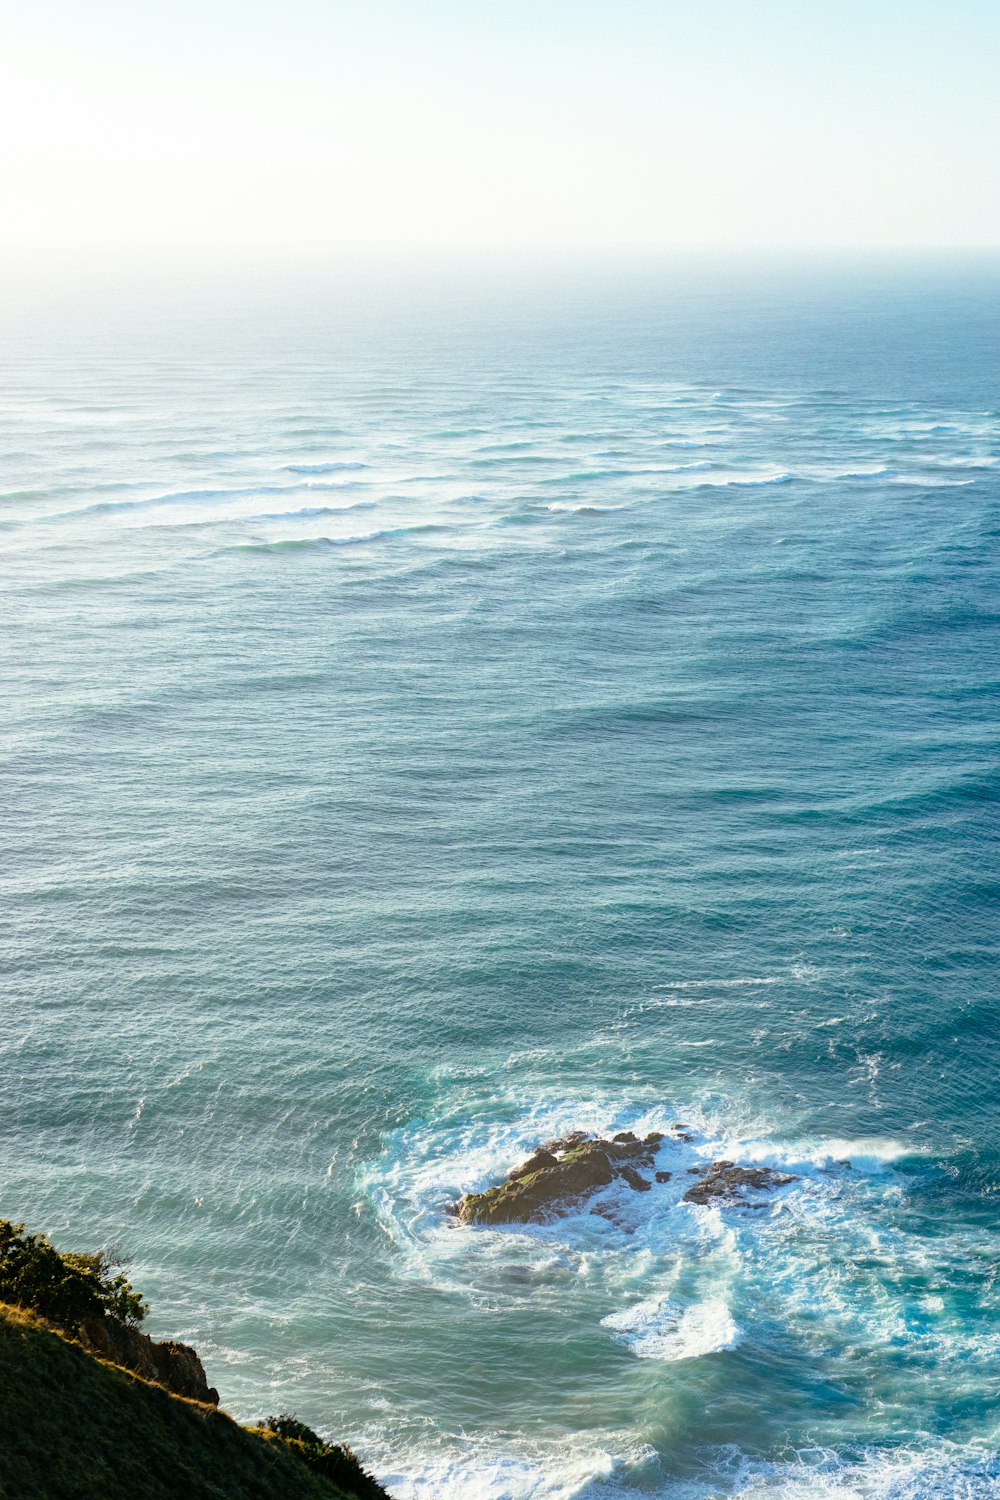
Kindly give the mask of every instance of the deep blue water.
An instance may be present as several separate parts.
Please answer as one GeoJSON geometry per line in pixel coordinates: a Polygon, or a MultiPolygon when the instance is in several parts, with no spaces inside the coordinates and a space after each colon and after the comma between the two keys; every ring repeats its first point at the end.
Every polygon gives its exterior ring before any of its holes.
{"type": "Polygon", "coordinates": [[[565,1500],[567,1496],[972,1497],[1000,1495],[997,1188],[1000,1183],[997,848],[1000,505],[1000,262],[648,267],[402,277],[351,274],[93,290],[9,315],[0,353],[3,1061],[0,1070],[0,1210],[79,1248],[116,1240],[153,1305],[150,1331],[194,1342],[230,1410],[246,1418],[285,1408],[355,1447],[402,1499],[565,1500]],[[798,1179],[759,1210],[681,1206],[675,1186],[525,1233],[456,1229],[444,1207],[564,1128],[661,1127],[690,1122],[695,1143],[667,1149],[674,1167],[721,1156],[782,1166],[798,1179]]]}

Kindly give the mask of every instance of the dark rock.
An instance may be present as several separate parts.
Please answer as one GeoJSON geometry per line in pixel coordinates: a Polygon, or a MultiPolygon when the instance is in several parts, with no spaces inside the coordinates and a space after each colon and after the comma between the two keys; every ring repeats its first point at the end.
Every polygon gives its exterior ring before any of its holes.
{"type": "Polygon", "coordinates": [[[622,1161],[637,1161],[644,1164],[652,1161],[655,1150],[633,1136],[630,1141],[617,1136],[611,1141],[602,1143],[607,1153],[613,1160],[622,1161]]]}
{"type": "Polygon", "coordinates": [[[509,1174],[509,1180],[514,1180],[521,1177],[527,1176],[544,1168],[555,1166],[557,1162],[556,1156],[549,1151],[541,1148],[529,1160],[509,1174]]]}
{"type": "Polygon", "coordinates": [[[666,1139],[665,1133],[654,1131],[648,1134],[644,1139],[644,1144],[648,1146],[656,1146],[666,1139]]]}
{"type": "Polygon", "coordinates": [[[692,1186],[684,1195],[684,1200],[703,1205],[715,1200],[742,1201],[738,1195],[745,1189],[764,1190],[782,1186],[795,1180],[793,1175],[778,1172],[766,1167],[741,1167],[727,1161],[718,1161],[711,1164],[699,1182],[692,1186]]]}
{"type": "Polygon", "coordinates": [[[200,1359],[192,1347],[172,1341],[155,1341],[134,1327],[110,1316],[100,1319],[87,1319],[80,1325],[79,1338],[84,1347],[99,1358],[128,1369],[146,1379],[161,1385],[174,1394],[213,1406],[218,1405],[218,1392],[209,1386],[200,1359]]]}
{"type": "Polygon", "coordinates": [[[625,1131],[617,1134],[612,1137],[613,1143],[633,1143],[638,1141],[638,1137],[633,1132],[625,1131]]]}
{"type": "Polygon", "coordinates": [[[563,1138],[559,1138],[544,1144],[540,1149],[554,1154],[558,1154],[572,1149],[588,1139],[588,1132],[576,1131],[563,1138]]]}
{"type": "Polygon", "coordinates": [[[655,1174],[655,1181],[662,1184],[667,1182],[672,1178],[672,1173],[667,1170],[657,1170],[655,1174]]]}

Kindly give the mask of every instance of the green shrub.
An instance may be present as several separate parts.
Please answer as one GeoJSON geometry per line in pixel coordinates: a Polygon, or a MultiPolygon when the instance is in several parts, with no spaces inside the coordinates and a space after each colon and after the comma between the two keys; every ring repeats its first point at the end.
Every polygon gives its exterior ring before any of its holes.
{"type": "Polygon", "coordinates": [[[44,1234],[25,1234],[23,1224],[0,1219],[0,1301],[27,1308],[68,1329],[74,1329],[86,1318],[116,1317],[129,1324],[138,1324],[146,1314],[146,1304],[119,1268],[123,1262],[107,1251],[90,1254],[59,1253],[44,1234]]]}
{"type": "Polygon", "coordinates": [[[63,1253],[63,1260],[71,1267],[96,1278],[105,1315],[114,1317],[125,1323],[136,1326],[145,1318],[148,1308],[141,1294],[135,1290],[121,1268],[128,1262],[113,1251],[102,1251],[94,1253],[63,1253]]]}
{"type": "Polygon", "coordinates": [[[313,1430],[290,1414],[284,1413],[266,1418],[263,1426],[277,1437],[313,1470],[346,1489],[360,1500],[387,1500],[386,1491],[363,1467],[348,1447],[326,1444],[313,1430]]]}

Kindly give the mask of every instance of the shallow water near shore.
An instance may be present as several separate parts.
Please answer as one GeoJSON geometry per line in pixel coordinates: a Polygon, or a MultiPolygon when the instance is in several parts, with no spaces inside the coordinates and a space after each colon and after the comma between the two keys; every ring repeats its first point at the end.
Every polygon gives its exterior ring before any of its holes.
{"type": "Polygon", "coordinates": [[[599,1500],[603,1497],[980,1497],[1000,1495],[997,1232],[1000,1137],[997,1000],[1000,461],[1000,266],[942,260],[849,267],[664,268],[394,281],[317,274],[299,284],[142,289],[8,315],[0,362],[0,537],[4,630],[0,1215],[26,1219],[68,1248],[118,1241],[153,1308],[149,1331],[195,1343],[226,1407],[245,1419],[284,1409],[355,1448],[401,1500],[599,1500]],[[547,1138],[572,1130],[668,1130],[678,1121],[692,1138],[662,1147],[671,1182],[536,1227],[460,1229],[446,1211],[459,1194],[493,1183],[547,1138]],[[683,1203],[685,1169],[723,1157],[795,1174],[754,1208],[683,1203]]]}

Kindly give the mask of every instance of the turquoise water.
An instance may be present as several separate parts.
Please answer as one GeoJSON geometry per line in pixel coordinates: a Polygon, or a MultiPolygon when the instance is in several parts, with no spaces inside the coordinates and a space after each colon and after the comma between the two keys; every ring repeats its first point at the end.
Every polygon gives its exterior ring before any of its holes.
{"type": "Polygon", "coordinates": [[[27,1219],[68,1247],[118,1241],[152,1303],[151,1331],[194,1342],[230,1410],[247,1418],[283,1408],[351,1443],[403,1500],[566,1500],[566,1496],[971,1497],[1000,1495],[997,1189],[1000,1172],[996,983],[1000,480],[1000,266],[944,263],[466,276],[392,283],[374,276],[101,291],[9,315],[0,358],[3,589],[1,1214],[27,1219]],[[678,1119],[695,1127],[672,1165],[725,1156],[798,1174],[762,1211],[679,1205],[676,1182],[596,1215],[521,1232],[457,1229],[444,1207],[564,1128],[660,1127],[678,1119]]]}

